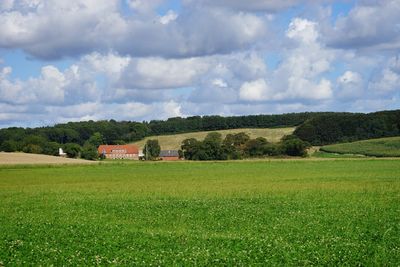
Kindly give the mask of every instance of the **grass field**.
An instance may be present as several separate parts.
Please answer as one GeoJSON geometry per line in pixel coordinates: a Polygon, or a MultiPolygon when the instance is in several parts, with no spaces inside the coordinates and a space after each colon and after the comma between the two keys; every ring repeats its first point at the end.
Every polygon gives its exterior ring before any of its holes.
{"type": "Polygon", "coordinates": [[[373,139],[341,144],[329,145],[321,147],[321,151],[330,153],[347,154],[355,154],[368,156],[385,157],[400,157],[400,137],[390,137],[392,138],[387,138],[373,139]]]}
{"type": "Polygon", "coordinates": [[[213,162],[199,162],[151,163],[147,162],[121,163],[79,166],[0,166],[0,265],[109,265],[264,265],[298,265],[396,266],[400,265],[400,160],[325,160],[213,162]]]}
{"type": "MultiPolygon", "coordinates": [[[[183,140],[190,138],[195,138],[202,141],[209,132],[204,131],[202,132],[197,132],[180,134],[170,135],[154,136],[145,138],[145,139],[135,143],[133,143],[137,145],[142,149],[148,139],[155,139],[159,140],[160,145],[162,149],[167,150],[167,149],[176,150],[180,149],[183,140]]],[[[228,134],[243,132],[247,133],[251,138],[264,137],[271,142],[278,142],[284,135],[288,135],[294,132],[294,128],[275,128],[255,129],[246,128],[242,129],[224,130],[215,131],[221,133],[223,138],[228,134]]]]}

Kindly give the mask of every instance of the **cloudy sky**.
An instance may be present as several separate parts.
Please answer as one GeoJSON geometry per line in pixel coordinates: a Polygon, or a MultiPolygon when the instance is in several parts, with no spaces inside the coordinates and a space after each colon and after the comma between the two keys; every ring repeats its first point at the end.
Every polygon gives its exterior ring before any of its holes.
{"type": "Polygon", "coordinates": [[[364,112],[400,108],[400,0],[362,0],[358,1],[300,0],[53,0],[0,0],[0,127],[18,126],[31,127],[70,121],[110,119],[139,121],[180,116],[217,114],[222,115],[267,114],[309,111],[343,111],[364,112]]]}

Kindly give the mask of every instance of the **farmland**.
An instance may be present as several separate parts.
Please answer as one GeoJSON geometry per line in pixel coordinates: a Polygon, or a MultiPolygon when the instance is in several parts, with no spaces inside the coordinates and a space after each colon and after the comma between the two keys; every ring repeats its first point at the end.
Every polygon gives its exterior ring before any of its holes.
{"type": "MultiPolygon", "coordinates": [[[[147,140],[152,139],[157,139],[162,149],[169,149],[176,150],[180,149],[183,140],[190,138],[194,138],[200,140],[204,139],[205,137],[211,131],[203,131],[201,132],[195,132],[182,134],[166,135],[154,136],[148,137],[142,140],[135,143],[133,143],[137,145],[142,148],[145,144],[147,140]]],[[[270,128],[254,129],[248,128],[227,130],[223,130],[215,131],[221,133],[223,139],[228,134],[234,134],[244,132],[250,136],[250,138],[264,137],[270,142],[277,142],[285,135],[291,134],[294,130],[294,128],[290,127],[284,128],[270,128]]]]}
{"type": "Polygon", "coordinates": [[[0,265],[91,265],[95,264],[168,265],[352,265],[398,266],[400,260],[400,232],[399,225],[400,189],[400,160],[347,160],[275,160],[267,161],[151,163],[147,162],[119,163],[79,166],[0,166],[0,265]]]}
{"type": "Polygon", "coordinates": [[[350,154],[381,157],[400,157],[400,137],[389,137],[391,138],[386,138],[372,139],[354,142],[323,146],[321,150],[325,152],[341,154],[350,154]]]}

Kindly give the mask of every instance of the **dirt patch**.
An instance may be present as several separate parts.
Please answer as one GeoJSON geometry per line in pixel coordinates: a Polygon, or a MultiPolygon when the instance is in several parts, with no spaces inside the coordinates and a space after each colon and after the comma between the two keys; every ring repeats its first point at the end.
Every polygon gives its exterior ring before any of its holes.
{"type": "Polygon", "coordinates": [[[27,164],[92,164],[97,162],[78,159],[72,159],[53,156],[35,154],[19,153],[10,153],[0,152],[0,165],[4,165],[27,164]]]}

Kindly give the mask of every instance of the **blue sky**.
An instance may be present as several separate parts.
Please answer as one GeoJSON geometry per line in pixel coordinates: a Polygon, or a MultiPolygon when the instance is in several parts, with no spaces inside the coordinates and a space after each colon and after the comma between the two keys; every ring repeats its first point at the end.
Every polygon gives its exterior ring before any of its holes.
{"type": "Polygon", "coordinates": [[[113,119],[138,121],[183,116],[216,114],[221,115],[268,114],[309,111],[340,111],[363,112],[400,108],[400,0],[321,1],[301,0],[114,0],[1,0],[0,5],[0,127],[20,126],[25,127],[41,126],[70,121],[113,119]]]}

